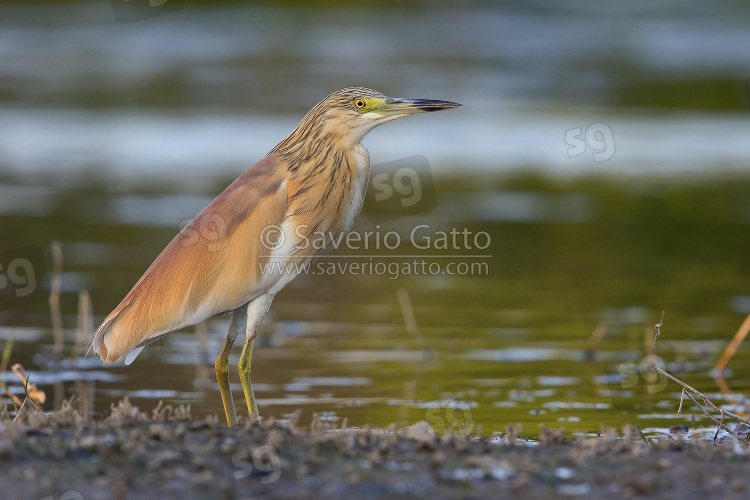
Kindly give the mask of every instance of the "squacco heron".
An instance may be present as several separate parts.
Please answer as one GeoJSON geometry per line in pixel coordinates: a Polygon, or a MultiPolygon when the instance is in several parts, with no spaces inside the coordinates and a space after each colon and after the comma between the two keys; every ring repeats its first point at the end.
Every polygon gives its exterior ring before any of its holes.
{"type": "Polygon", "coordinates": [[[334,247],[354,223],[362,207],[369,176],[369,153],[360,141],[377,125],[412,114],[455,108],[461,104],[438,100],[390,98],[372,89],[356,87],[335,91],[309,111],[298,126],[265,157],[241,175],[175,236],[123,300],[94,333],[91,349],[107,363],[123,360],[129,365],[144,347],[170,332],[226,312],[232,312],[228,335],[214,367],[228,424],[237,425],[237,418],[229,382],[228,356],[237,336],[244,328],[245,340],[238,366],[240,378],[249,412],[259,415],[251,385],[251,359],[256,334],[276,294],[307,265],[334,247]],[[301,244],[317,234],[330,235],[320,244],[301,244]]]}

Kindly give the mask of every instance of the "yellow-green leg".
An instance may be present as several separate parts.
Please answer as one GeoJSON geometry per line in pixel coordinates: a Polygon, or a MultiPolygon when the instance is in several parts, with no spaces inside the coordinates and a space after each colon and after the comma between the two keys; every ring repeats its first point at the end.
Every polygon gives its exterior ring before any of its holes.
{"type": "Polygon", "coordinates": [[[237,425],[237,421],[236,412],[230,388],[228,373],[229,372],[228,359],[231,349],[239,333],[245,326],[247,322],[247,309],[245,305],[232,312],[232,316],[227,337],[219,356],[215,363],[216,376],[218,382],[228,426],[232,427],[237,425]]]}
{"type": "Polygon", "coordinates": [[[270,294],[266,294],[257,298],[248,304],[247,311],[247,318],[246,338],[238,365],[239,373],[249,413],[259,415],[252,388],[251,381],[251,361],[254,343],[257,332],[272,302],[274,295],[270,294]]]}
{"type": "Polygon", "coordinates": [[[255,334],[252,339],[246,339],[240,359],[238,367],[245,397],[248,409],[248,412],[259,416],[251,384],[251,361],[253,348],[255,340],[255,334]]]}

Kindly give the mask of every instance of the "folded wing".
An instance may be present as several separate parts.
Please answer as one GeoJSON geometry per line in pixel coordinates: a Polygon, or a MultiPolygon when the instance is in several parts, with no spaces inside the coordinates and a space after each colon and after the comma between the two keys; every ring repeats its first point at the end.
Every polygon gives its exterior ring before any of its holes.
{"type": "Polygon", "coordinates": [[[269,253],[263,240],[264,228],[279,226],[284,222],[288,199],[285,183],[288,170],[285,162],[279,155],[271,154],[245,172],[200,213],[171,241],[123,300],[105,320],[94,335],[91,348],[107,362],[117,361],[133,350],[170,331],[199,322],[214,315],[237,308],[265,292],[269,281],[262,280],[260,270],[269,253]]]}

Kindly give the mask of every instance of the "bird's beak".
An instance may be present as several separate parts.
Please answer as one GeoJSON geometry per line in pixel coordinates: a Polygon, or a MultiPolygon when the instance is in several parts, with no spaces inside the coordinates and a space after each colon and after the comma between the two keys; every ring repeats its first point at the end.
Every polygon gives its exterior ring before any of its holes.
{"type": "Polygon", "coordinates": [[[418,99],[386,98],[383,103],[376,107],[373,111],[384,116],[408,115],[409,114],[436,111],[461,107],[463,105],[453,102],[440,100],[418,99]]]}

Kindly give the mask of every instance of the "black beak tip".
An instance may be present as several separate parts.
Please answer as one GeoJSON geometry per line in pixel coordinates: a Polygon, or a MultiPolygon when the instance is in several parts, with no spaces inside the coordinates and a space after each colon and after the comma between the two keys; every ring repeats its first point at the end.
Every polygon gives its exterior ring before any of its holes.
{"type": "Polygon", "coordinates": [[[434,100],[422,99],[423,100],[418,100],[416,104],[420,110],[427,112],[458,108],[462,106],[462,104],[449,101],[438,100],[434,100]]]}

